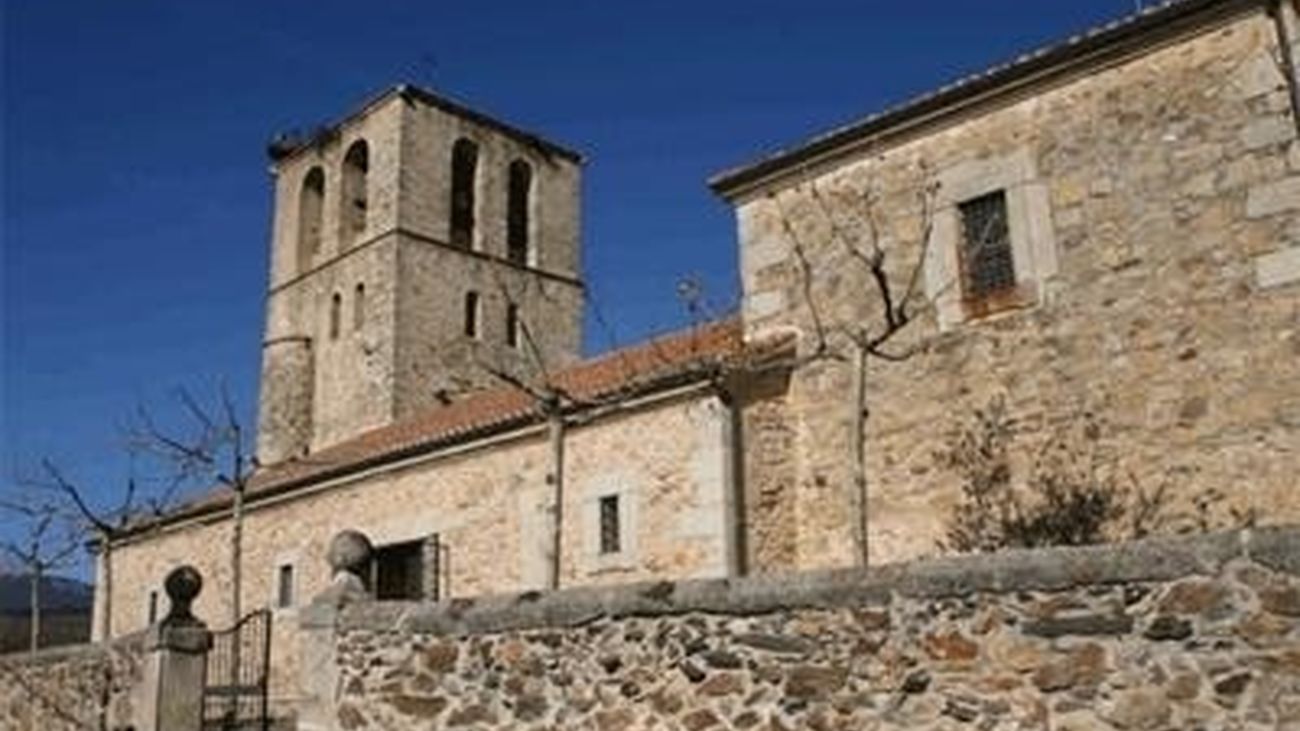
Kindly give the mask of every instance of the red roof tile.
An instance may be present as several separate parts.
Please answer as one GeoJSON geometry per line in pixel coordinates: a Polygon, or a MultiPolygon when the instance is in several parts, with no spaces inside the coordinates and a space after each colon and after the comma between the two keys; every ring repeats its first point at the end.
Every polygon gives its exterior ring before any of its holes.
{"type": "MultiPolygon", "coordinates": [[[[263,467],[249,482],[249,499],[290,491],[299,486],[476,437],[540,421],[546,416],[538,398],[513,385],[505,385],[433,407],[408,419],[373,430],[310,455],[263,467]]],[[[683,330],[593,358],[552,374],[547,380],[552,389],[561,393],[567,409],[579,410],[594,404],[606,403],[685,379],[700,379],[713,368],[738,361],[744,354],[739,320],[732,318],[683,330]]],[[[162,523],[215,511],[231,503],[230,491],[222,487],[161,517],[162,523]]]]}

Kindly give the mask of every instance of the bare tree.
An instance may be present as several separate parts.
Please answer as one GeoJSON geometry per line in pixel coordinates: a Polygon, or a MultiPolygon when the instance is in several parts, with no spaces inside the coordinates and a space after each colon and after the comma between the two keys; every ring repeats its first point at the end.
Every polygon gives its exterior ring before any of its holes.
{"type": "Polygon", "coordinates": [[[49,491],[63,510],[77,526],[77,531],[93,536],[93,547],[98,556],[99,566],[99,616],[95,617],[96,635],[102,642],[112,639],[112,604],[114,592],[113,575],[113,552],[116,542],[128,534],[139,518],[161,516],[170,504],[178,483],[175,479],[170,480],[165,488],[156,494],[143,494],[133,469],[124,484],[117,500],[106,506],[92,499],[89,491],[73,480],[50,459],[46,458],[41,461],[40,476],[27,480],[30,485],[49,491]]]}
{"type": "Polygon", "coordinates": [[[1001,399],[996,397],[973,413],[968,422],[957,432],[948,447],[936,454],[938,462],[961,477],[961,498],[946,518],[946,537],[940,544],[941,549],[968,552],[990,552],[1014,547],[1025,548],[1135,540],[1160,533],[1192,533],[1251,526],[1255,520],[1255,512],[1228,507],[1224,516],[1225,494],[1211,488],[1194,496],[1190,508],[1176,505],[1170,477],[1144,487],[1136,477],[1121,470],[1113,455],[1106,455],[1101,446],[1107,428],[1102,419],[1087,411],[1079,411],[1046,438],[1026,465],[1013,465],[1012,448],[1019,434],[1001,399]]]}
{"type": "Polygon", "coordinates": [[[832,200],[815,181],[806,179],[793,187],[789,194],[806,197],[812,213],[802,220],[791,212],[778,193],[768,193],[794,261],[799,293],[811,323],[813,346],[795,359],[794,368],[808,367],[825,360],[843,363],[852,369],[850,436],[852,444],[852,479],[857,521],[855,529],[859,563],[864,566],[870,562],[866,430],[869,413],[867,376],[871,362],[897,363],[907,361],[920,351],[917,345],[899,346],[900,336],[934,307],[934,300],[923,291],[922,283],[933,232],[938,186],[925,163],[921,161],[914,205],[920,220],[917,245],[910,257],[905,245],[886,246],[881,224],[890,214],[871,185],[859,194],[849,193],[832,200]],[[831,275],[814,263],[814,251],[839,252],[866,278],[859,303],[866,316],[835,324],[828,316],[819,285],[831,275]]]}
{"type": "Polygon", "coordinates": [[[232,625],[238,622],[242,613],[242,579],[244,511],[250,480],[258,465],[250,441],[250,434],[243,424],[228,390],[223,383],[219,386],[214,405],[203,404],[184,388],[177,389],[175,396],[187,426],[174,429],[160,426],[147,409],[141,406],[130,430],[131,447],[158,458],[170,473],[169,478],[175,485],[219,486],[229,491],[231,499],[230,567],[231,577],[229,618],[232,625]]]}
{"type": "Polygon", "coordinates": [[[29,581],[29,651],[35,654],[40,645],[42,607],[41,600],[42,583],[52,569],[65,565],[81,545],[81,535],[71,530],[69,524],[63,520],[57,504],[51,500],[42,500],[41,496],[25,490],[16,492],[10,497],[0,498],[0,510],[14,516],[23,526],[22,535],[0,542],[0,548],[22,567],[29,581]]]}
{"type": "MultiPolygon", "coordinates": [[[[528,398],[547,422],[548,456],[547,485],[549,489],[547,523],[546,588],[560,588],[563,559],[562,544],[564,525],[565,475],[564,471],[566,433],[576,418],[573,412],[600,407],[616,406],[630,398],[634,386],[631,377],[634,370],[622,351],[615,351],[625,375],[623,386],[606,394],[590,395],[577,393],[565,385],[536,337],[536,331],[520,305],[517,295],[498,273],[494,272],[496,288],[502,298],[517,315],[520,348],[525,358],[524,368],[514,369],[476,357],[475,365],[496,380],[514,389],[528,398]]],[[[595,318],[612,347],[616,345],[616,339],[593,294],[589,290],[587,297],[595,318]]],[[[691,303],[687,305],[693,320],[705,311],[699,303],[699,287],[691,285],[691,303]]],[[[547,296],[540,278],[532,274],[524,280],[524,287],[535,286],[542,298],[547,296]]],[[[654,354],[657,343],[652,339],[648,344],[654,354]]],[[[660,360],[667,363],[672,359],[660,354],[660,360]]]]}

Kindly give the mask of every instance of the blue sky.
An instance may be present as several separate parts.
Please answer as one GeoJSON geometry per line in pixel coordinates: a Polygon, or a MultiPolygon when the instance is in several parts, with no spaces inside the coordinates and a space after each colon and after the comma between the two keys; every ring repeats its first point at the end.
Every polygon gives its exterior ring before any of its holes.
{"type": "MultiPolygon", "coordinates": [[[[682,276],[698,277],[710,299],[722,307],[736,299],[734,232],[730,212],[703,185],[709,175],[1096,23],[1134,10],[1134,0],[931,0],[925,3],[744,0],[740,2],[335,2],[9,0],[3,3],[3,249],[0,261],[3,355],[0,365],[0,485],[48,455],[96,492],[114,491],[127,473],[120,426],[140,402],[174,412],[169,394],[177,385],[208,393],[224,378],[250,421],[256,392],[270,201],[264,144],[276,132],[335,119],[369,95],[398,81],[417,82],[588,154],[584,191],[584,256],[589,285],[622,344],[686,321],[673,289],[682,276]]],[[[609,339],[588,321],[588,352],[609,347],[609,339]]]]}

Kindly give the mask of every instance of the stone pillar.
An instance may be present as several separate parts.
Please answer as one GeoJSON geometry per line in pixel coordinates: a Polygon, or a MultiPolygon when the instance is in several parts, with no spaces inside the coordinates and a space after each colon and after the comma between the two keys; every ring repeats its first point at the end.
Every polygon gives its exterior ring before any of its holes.
{"type": "Polygon", "coordinates": [[[212,644],[212,636],[205,625],[192,614],[191,605],[203,586],[197,569],[183,565],[169,573],[163,585],[171,604],[168,615],[159,623],[149,628],[145,643],[144,672],[138,718],[138,731],[197,731],[201,728],[207,654],[212,644]]]}
{"type": "Polygon", "coordinates": [[[341,532],[332,539],[328,554],[332,577],[331,584],[298,612],[299,687],[301,698],[298,714],[298,730],[303,731],[333,731],[337,729],[336,714],[338,671],[336,655],[336,633],[338,613],[347,604],[371,599],[364,577],[369,570],[373,554],[372,544],[364,534],[351,530],[341,532]]]}

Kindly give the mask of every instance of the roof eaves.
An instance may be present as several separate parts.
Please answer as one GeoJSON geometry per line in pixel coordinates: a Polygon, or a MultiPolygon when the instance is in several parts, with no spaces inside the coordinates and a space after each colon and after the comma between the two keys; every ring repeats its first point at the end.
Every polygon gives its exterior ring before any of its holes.
{"type": "Polygon", "coordinates": [[[1149,46],[1182,33],[1267,4],[1271,0],[1169,0],[1164,3],[1086,30],[1065,40],[1025,53],[1010,61],[973,74],[814,137],[794,147],[777,151],[755,162],[728,169],[709,177],[707,184],[716,194],[730,201],[774,178],[778,178],[791,171],[856,148],[861,141],[883,137],[895,132],[938,119],[1029,83],[1037,83],[1101,60],[1111,55],[1149,46]]]}
{"type": "MultiPolygon", "coordinates": [[[[273,476],[250,492],[247,498],[249,504],[285,494],[307,485],[335,479],[479,439],[506,433],[541,422],[543,415],[537,406],[525,406],[452,428],[403,440],[360,456],[318,469],[290,475],[279,481],[273,476]]],[[[618,395],[621,399],[642,396],[708,377],[711,369],[726,354],[710,353],[677,363],[659,372],[649,372],[622,384],[587,395],[586,399],[596,402],[618,395]]],[[[220,513],[230,505],[229,496],[223,493],[216,496],[209,495],[164,515],[152,518],[129,530],[125,538],[182,521],[198,519],[220,513]]],[[[579,402],[573,409],[582,410],[590,406],[579,402]]],[[[590,365],[600,364],[604,358],[594,360],[590,365]]]]}
{"type": "Polygon", "coordinates": [[[416,100],[494,130],[547,154],[556,156],[580,165],[586,162],[581,153],[470,107],[451,98],[412,84],[402,83],[390,87],[369,97],[357,107],[334,122],[324,125],[296,140],[280,135],[268,145],[268,152],[274,163],[280,163],[337,136],[341,128],[367,114],[393,97],[409,100],[416,100]]]}

